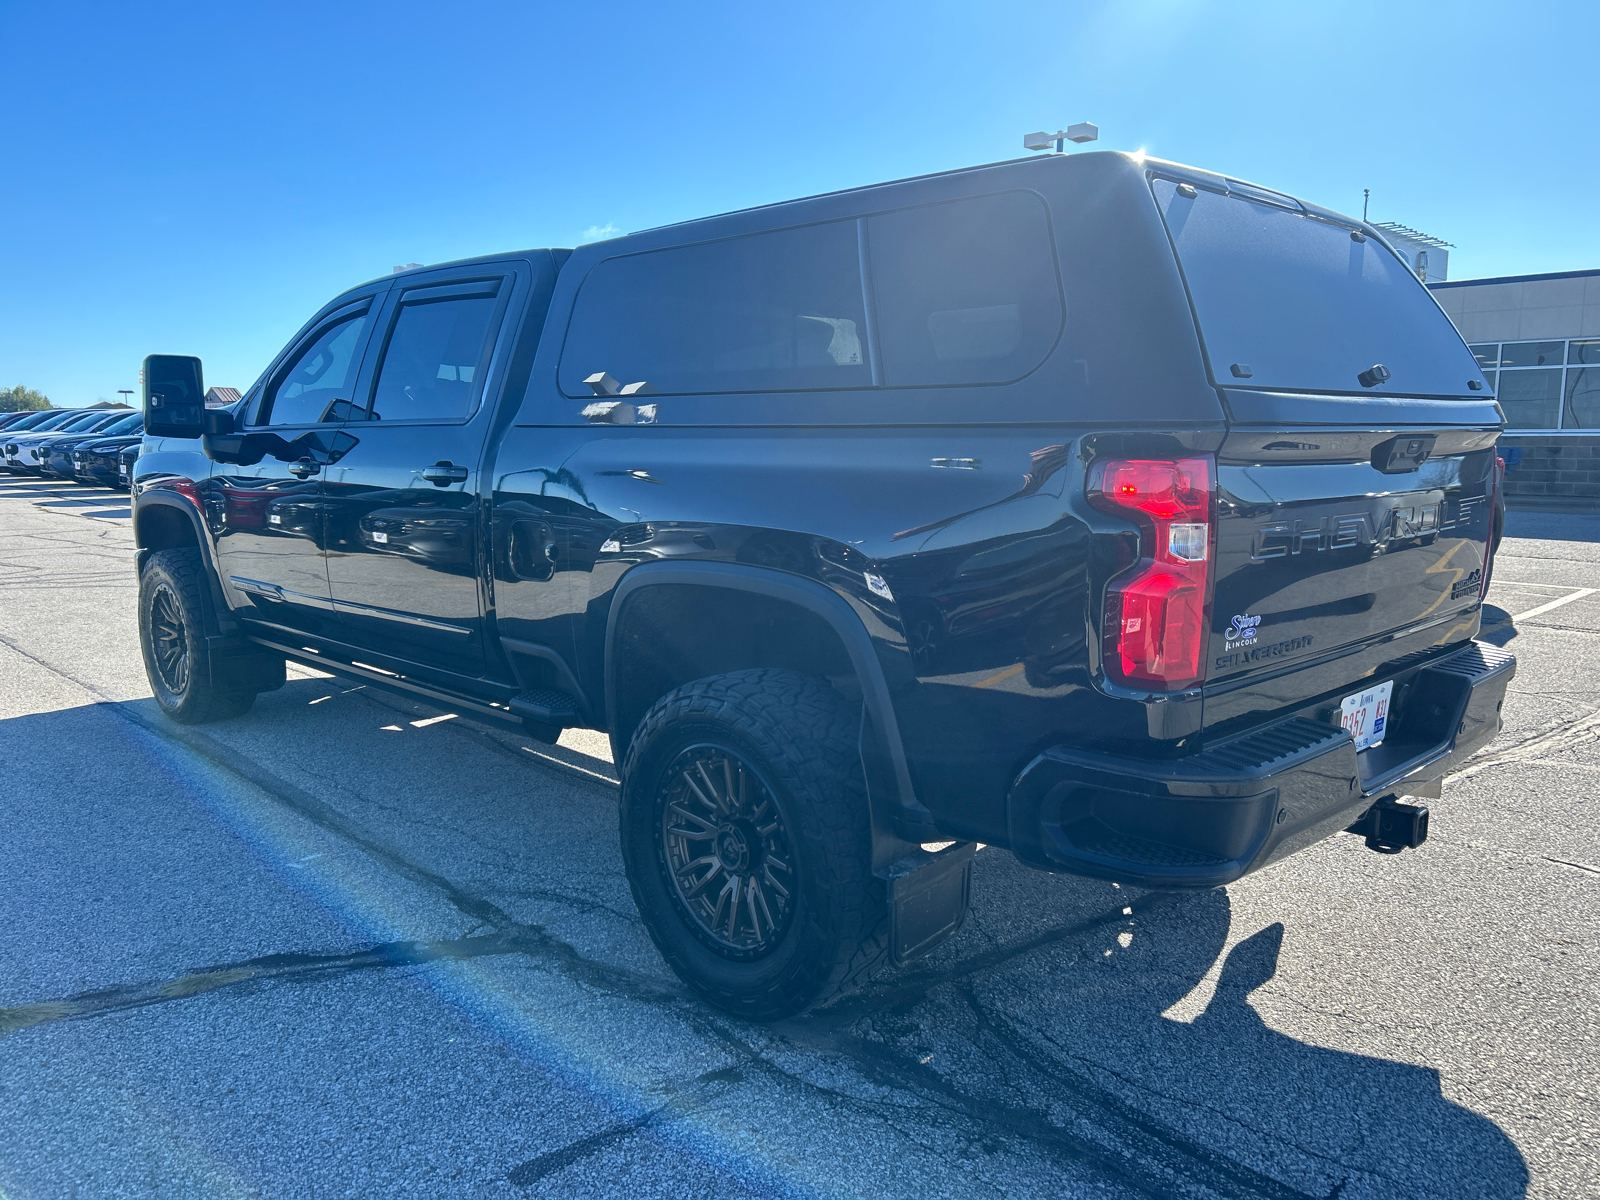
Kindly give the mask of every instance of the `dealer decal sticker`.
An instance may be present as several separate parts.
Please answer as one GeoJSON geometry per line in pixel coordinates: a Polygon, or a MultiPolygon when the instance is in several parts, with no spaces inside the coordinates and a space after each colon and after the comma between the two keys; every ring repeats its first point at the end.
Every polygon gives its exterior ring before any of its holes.
{"type": "Polygon", "coordinates": [[[1247,613],[1233,616],[1229,627],[1225,634],[1225,649],[1230,651],[1243,647],[1255,646],[1258,628],[1262,619],[1261,615],[1252,616],[1247,613]]]}

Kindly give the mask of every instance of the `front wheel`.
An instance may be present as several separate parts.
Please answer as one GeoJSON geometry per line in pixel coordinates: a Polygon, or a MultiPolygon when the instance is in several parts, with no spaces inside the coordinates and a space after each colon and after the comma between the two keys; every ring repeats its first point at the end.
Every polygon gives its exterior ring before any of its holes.
{"type": "Polygon", "coordinates": [[[869,976],[887,955],[885,885],[871,873],[870,825],[855,733],[859,724],[839,694],[820,682],[783,670],[757,669],[710,677],[682,686],[656,702],[633,737],[624,767],[621,818],[622,851],[633,895],[650,935],[674,972],[708,1001],[743,1018],[774,1019],[800,1011],[869,976]]]}
{"type": "Polygon", "coordinates": [[[151,554],[139,581],[139,632],[146,672],[156,701],[168,718],[183,724],[199,724],[241,715],[252,706],[257,692],[283,683],[282,659],[271,664],[277,670],[263,673],[255,662],[220,665],[214,670],[205,639],[206,567],[198,549],[176,547],[151,554]]]}

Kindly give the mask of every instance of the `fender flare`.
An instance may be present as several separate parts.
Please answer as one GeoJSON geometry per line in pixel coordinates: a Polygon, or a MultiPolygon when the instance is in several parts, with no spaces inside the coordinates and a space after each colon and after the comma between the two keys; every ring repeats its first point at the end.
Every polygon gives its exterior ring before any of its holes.
{"type": "MultiPolygon", "coordinates": [[[[139,494],[134,506],[134,527],[136,543],[139,539],[139,515],[149,507],[157,506],[182,511],[193,528],[196,542],[204,561],[212,599],[210,619],[214,627],[206,631],[211,635],[233,636],[238,634],[239,628],[223,590],[215,556],[215,547],[202,515],[194,505],[178,493],[156,488],[139,494]]],[[[145,563],[152,552],[151,548],[139,545],[136,554],[136,575],[142,575],[145,563]]]]}
{"type": "Polygon", "coordinates": [[[883,741],[897,793],[894,797],[880,796],[881,789],[868,789],[874,835],[875,867],[882,851],[894,850],[884,840],[913,844],[938,837],[929,811],[917,800],[886,678],[864,623],[846,600],[819,582],[800,576],[739,564],[707,562],[663,563],[640,564],[625,573],[614,589],[607,619],[605,649],[605,705],[608,728],[616,729],[617,666],[615,649],[619,616],[632,594],[648,587],[679,585],[708,586],[752,593],[792,603],[820,617],[840,638],[860,682],[864,706],[883,741]]]}

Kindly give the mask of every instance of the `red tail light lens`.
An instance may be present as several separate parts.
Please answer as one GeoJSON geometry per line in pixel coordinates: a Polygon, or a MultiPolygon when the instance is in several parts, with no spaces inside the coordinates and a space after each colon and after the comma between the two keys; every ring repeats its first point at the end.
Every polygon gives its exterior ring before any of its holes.
{"type": "Polygon", "coordinates": [[[1088,499],[1097,509],[1137,521],[1141,530],[1141,559],[1106,588],[1104,656],[1108,673],[1116,679],[1146,688],[1178,689],[1200,681],[1207,637],[1213,533],[1213,463],[1210,456],[1170,460],[1100,460],[1092,466],[1087,487],[1088,499]]]}
{"type": "Polygon", "coordinates": [[[1495,516],[1499,489],[1503,486],[1506,466],[1504,458],[1497,455],[1491,475],[1488,493],[1489,507],[1489,523],[1480,575],[1480,602],[1485,601],[1490,580],[1494,546],[1495,516]]]}

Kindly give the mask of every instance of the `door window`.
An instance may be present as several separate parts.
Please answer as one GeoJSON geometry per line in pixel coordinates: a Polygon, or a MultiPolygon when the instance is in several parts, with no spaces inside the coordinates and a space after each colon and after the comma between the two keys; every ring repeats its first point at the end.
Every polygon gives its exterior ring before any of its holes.
{"type": "Polygon", "coordinates": [[[381,361],[368,419],[375,421],[422,420],[463,420],[472,413],[492,346],[491,340],[498,303],[494,293],[429,299],[425,288],[419,300],[402,299],[381,361]]]}
{"type": "Polygon", "coordinates": [[[336,322],[311,339],[278,374],[277,381],[267,393],[257,424],[279,426],[339,422],[346,418],[349,401],[359,367],[360,352],[365,342],[369,318],[366,312],[336,322]]]}

